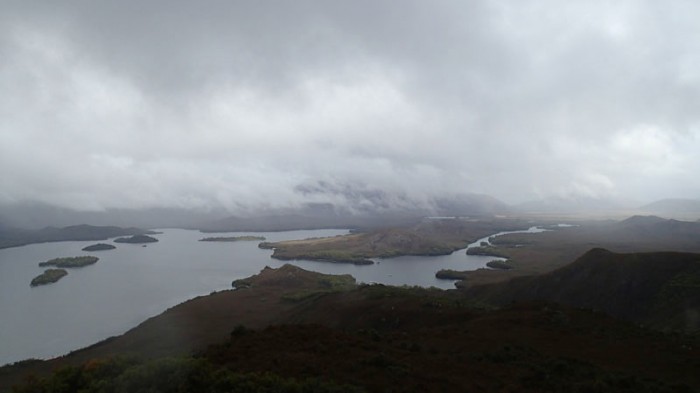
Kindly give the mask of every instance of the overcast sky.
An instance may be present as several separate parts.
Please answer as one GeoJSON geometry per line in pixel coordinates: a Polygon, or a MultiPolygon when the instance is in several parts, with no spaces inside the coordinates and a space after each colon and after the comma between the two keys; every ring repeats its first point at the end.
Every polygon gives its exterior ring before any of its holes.
{"type": "Polygon", "coordinates": [[[320,183],[402,194],[421,200],[437,195],[484,192],[511,204],[551,196],[635,199],[644,202],[667,197],[700,198],[700,2],[694,1],[320,1],[16,1],[0,0],[0,202],[37,201],[92,211],[114,207],[230,207],[284,206],[308,200],[333,202],[339,196],[299,192],[320,183]]]}

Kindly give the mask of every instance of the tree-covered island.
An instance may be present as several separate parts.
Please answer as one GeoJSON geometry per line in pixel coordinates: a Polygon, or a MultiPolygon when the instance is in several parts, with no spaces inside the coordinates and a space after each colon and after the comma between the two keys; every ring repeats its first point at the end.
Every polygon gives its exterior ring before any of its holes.
{"type": "Polygon", "coordinates": [[[31,280],[30,286],[34,287],[35,286],[44,285],[54,283],[60,279],[68,274],[66,270],[62,269],[47,269],[40,275],[31,280]]]}
{"type": "Polygon", "coordinates": [[[93,256],[79,256],[75,257],[71,257],[55,258],[38,264],[41,267],[53,266],[61,268],[77,268],[82,267],[96,263],[100,259],[93,256]]]}
{"type": "Polygon", "coordinates": [[[98,243],[82,248],[82,251],[99,251],[115,249],[116,248],[114,245],[103,243],[98,243]]]}
{"type": "Polygon", "coordinates": [[[119,243],[127,243],[134,244],[151,243],[158,242],[158,239],[155,238],[147,235],[134,235],[130,237],[124,237],[115,239],[114,242],[119,243]]]}

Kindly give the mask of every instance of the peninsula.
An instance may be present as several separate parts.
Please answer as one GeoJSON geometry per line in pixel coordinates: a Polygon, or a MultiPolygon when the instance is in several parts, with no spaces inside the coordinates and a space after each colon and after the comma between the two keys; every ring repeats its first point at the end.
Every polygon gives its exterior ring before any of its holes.
{"type": "Polygon", "coordinates": [[[39,266],[42,267],[53,266],[61,268],[77,268],[82,267],[96,263],[100,259],[93,256],[78,256],[76,257],[71,257],[55,258],[48,261],[39,263],[39,266]]]}
{"type": "Polygon", "coordinates": [[[282,260],[296,260],[301,259],[328,262],[362,264],[370,264],[375,263],[369,258],[386,258],[407,255],[429,256],[446,255],[465,247],[477,239],[499,231],[517,229],[528,225],[517,220],[499,219],[476,222],[458,219],[447,220],[424,220],[420,224],[405,228],[387,228],[364,232],[359,232],[341,236],[277,242],[261,242],[259,248],[274,250],[271,258],[282,260]]]}
{"type": "Polygon", "coordinates": [[[264,241],[267,239],[261,236],[236,236],[232,237],[208,237],[200,239],[199,241],[206,242],[226,242],[249,241],[264,241]]]}
{"type": "Polygon", "coordinates": [[[30,286],[37,286],[49,284],[57,282],[60,279],[68,274],[66,270],[62,269],[47,269],[40,275],[31,280],[30,286]]]}
{"type": "Polygon", "coordinates": [[[495,247],[490,245],[486,245],[484,246],[471,247],[466,250],[466,254],[469,255],[487,256],[503,258],[509,258],[509,256],[495,247]]]}

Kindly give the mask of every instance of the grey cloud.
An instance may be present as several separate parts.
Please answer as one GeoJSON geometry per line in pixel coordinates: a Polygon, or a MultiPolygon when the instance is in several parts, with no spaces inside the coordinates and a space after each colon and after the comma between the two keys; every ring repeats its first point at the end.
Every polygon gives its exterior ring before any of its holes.
{"type": "Polygon", "coordinates": [[[429,201],[433,196],[485,192],[513,203],[548,196],[637,198],[644,201],[669,196],[698,197],[700,186],[693,169],[700,168],[700,119],[696,113],[700,98],[700,29],[696,22],[700,9],[694,2],[515,1],[494,3],[483,1],[392,2],[252,1],[175,1],[125,2],[99,1],[35,2],[5,1],[0,19],[0,116],[0,202],[31,200],[84,209],[140,207],[223,207],[233,210],[259,206],[276,207],[338,200],[336,191],[302,192],[310,184],[348,184],[359,189],[429,201]]]}

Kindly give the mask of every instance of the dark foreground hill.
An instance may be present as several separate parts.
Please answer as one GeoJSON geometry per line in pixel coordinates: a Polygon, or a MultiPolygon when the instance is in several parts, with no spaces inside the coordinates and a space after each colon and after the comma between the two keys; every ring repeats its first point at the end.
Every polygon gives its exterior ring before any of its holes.
{"type": "Polygon", "coordinates": [[[0,369],[0,391],[34,373],[45,377],[51,370],[60,369],[50,380],[33,379],[18,392],[208,391],[313,392],[367,391],[430,392],[472,391],[573,392],[596,391],[629,392],[633,391],[684,392],[700,388],[700,351],[696,338],[680,335],[667,335],[638,327],[596,312],[547,303],[527,302],[496,309],[477,305],[460,291],[387,287],[380,285],[354,285],[351,278],[327,276],[286,265],[278,269],[265,269],[258,275],[235,283],[243,289],[221,292],[187,301],[145,322],[130,332],[49,362],[28,362],[0,369]]]}
{"type": "Polygon", "coordinates": [[[542,276],[517,278],[505,283],[470,288],[466,294],[496,304],[505,304],[515,301],[545,300],[573,306],[600,310],[620,318],[661,329],[700,331],[700,253],[660,252],[621,254],[598,248],[591,250],[569,265],[542,276]]]}

